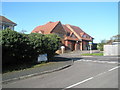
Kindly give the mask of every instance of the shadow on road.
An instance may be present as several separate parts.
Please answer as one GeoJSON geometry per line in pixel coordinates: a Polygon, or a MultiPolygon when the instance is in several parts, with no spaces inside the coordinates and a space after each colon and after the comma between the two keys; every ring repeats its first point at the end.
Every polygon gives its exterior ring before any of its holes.
{"type": "Polygon", "coordinates": [[[76,58],[78,57],[74,58],[70,58],[74,61],[76,61],[79,60],[84,58],[78,58],[80,57],[76,58]]]}
{"type": "Polygon", "coordinates": [[[52,62],[56,62],[69,61],[73,59],[62,57],[53,57],[53,59],[52,57],[50,61],[52,62]]]}
{"type": "Polygon", "coordinates": [[[72,58],[68,57],[70,58],[64,57],[53,57],[53,59],[52,57],[50,61],[53,62],[57,62],[70,61],[71,60],[76,61],[84,58],[78,58],[74,57],[76,58],[72,58]]]}

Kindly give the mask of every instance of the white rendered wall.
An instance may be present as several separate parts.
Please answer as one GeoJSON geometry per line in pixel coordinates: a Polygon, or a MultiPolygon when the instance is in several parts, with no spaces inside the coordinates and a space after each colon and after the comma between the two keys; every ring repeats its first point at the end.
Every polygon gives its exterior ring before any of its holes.
{"type": "Polygon", "coordinates": [[[104,45],[104,56],[116,56],[120,55],[120,44],[116,44],[118,45],[104,45]]]}

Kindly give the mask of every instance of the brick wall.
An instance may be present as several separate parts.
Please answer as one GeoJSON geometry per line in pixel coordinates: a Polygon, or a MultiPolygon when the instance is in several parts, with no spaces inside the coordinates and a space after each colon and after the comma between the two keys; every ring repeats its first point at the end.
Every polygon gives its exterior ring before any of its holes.
{"type": "Polygon", "coordinates": [[[65,28],[63,28],[61,23],[59,23],[53,30],[51,33],[54,33],[58,35],[62,38],[64,38],[64,35],[66,35],[66,33],[64,29],[65,28]]]}

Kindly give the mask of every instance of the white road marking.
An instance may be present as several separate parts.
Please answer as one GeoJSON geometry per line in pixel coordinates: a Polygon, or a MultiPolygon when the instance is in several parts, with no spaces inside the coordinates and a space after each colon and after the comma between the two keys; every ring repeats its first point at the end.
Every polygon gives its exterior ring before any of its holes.
{"type": "Polygon", "coordinates": [[[64,89],[64,90],[70,88],[71,88],[78,85],[90,80],[94,78],[95,77],[91,77],[89,78],[84,80],[75,84],[69,86],[64,89]]]}
{"type": "Polygon", "coordinates": [[[118,64],[118,62],[113,62],[111,61],[106,63],[113,64],[118,64]]]}
{"type": "Polygon", "coordinates": [[[91,77],[82,81],[79,82],[69,86],[61,90],[65,90],[73,87],[79,85],[88,81],[94,78],[102,75],[106,73],[114,70],[120,67],[120,66],[117,66],[113,68],[108,70],[108,71],[103,72],[93,77],[91,77]]]}
{"type": "Polygon", "coordinates": [[[96,77],[100,76],[108,72],[104,72],[102,73],[101,73],[95,76],[96,77]]]}
{"type": "Polygon", "coordinates": [[[120,66],[117,66],[113,68],[107,71],[112,71],[120,67],[120,66]]]}
{"type": "Polygon", "coordinates": [[[100,63],[104,63],[115,64],[119,62],[115,61],[117,62],[113,61],[103,61],[95,60],[91,60],[81,59],[77,61],[91,62],[100,63]]]}

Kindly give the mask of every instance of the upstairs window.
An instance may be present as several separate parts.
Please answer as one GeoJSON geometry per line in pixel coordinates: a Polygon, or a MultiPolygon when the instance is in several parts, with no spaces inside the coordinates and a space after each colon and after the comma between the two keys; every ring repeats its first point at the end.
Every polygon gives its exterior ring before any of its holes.
{"type": "Polygon", "coordinates": [[[81,36],[84,38],[86,38],[86,35],[81,36]]]}
{"type": "Polygon", "coordinates": [[[86,38],[90,38],[90,35],[89,37],[88,34],[86,38]]]}
{"type": "Polygon", "coordinates": [[[78,38],[72,33],[71,37],[74,38],[78,38]]]}
{"type": "Polygon", "coordinates": [[[67,32],[66,36],[70,36],[70,32],[67,32]]]}

